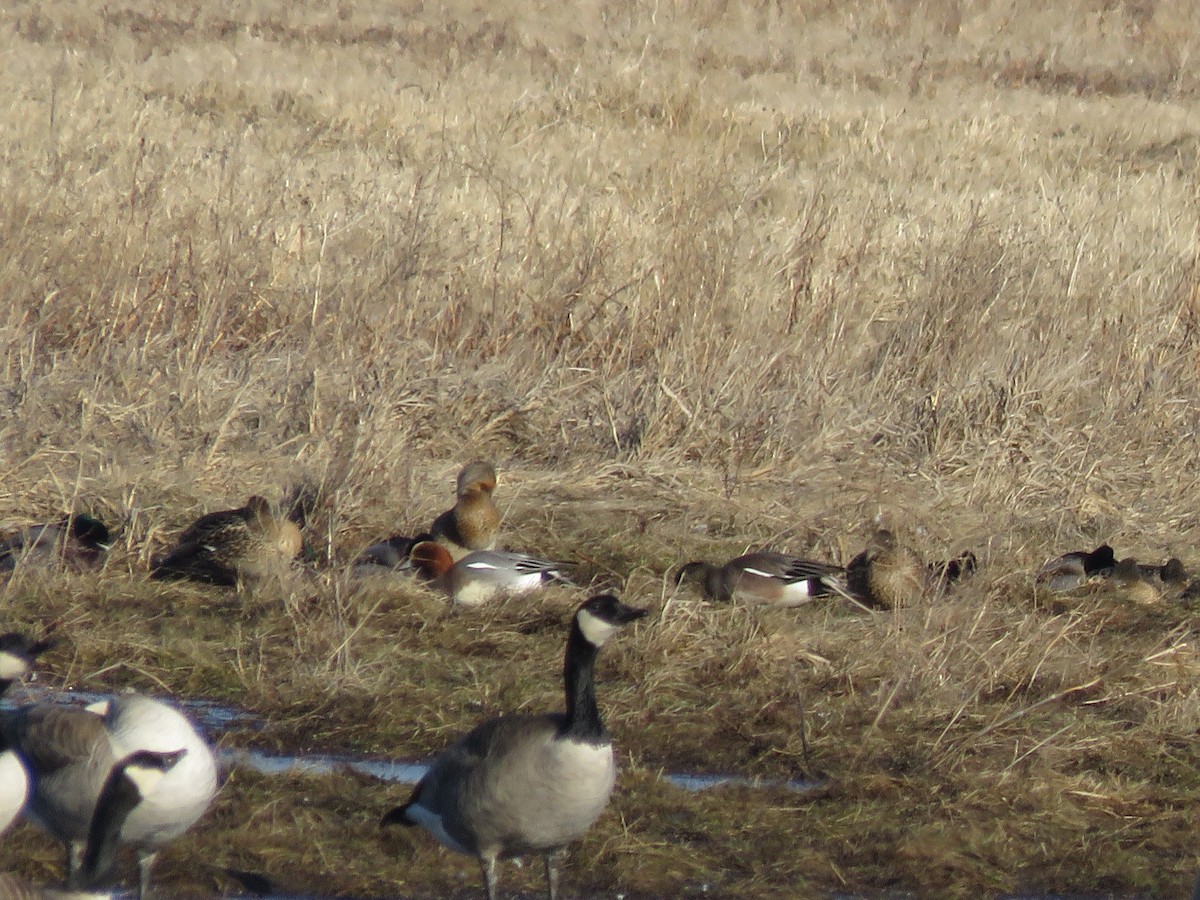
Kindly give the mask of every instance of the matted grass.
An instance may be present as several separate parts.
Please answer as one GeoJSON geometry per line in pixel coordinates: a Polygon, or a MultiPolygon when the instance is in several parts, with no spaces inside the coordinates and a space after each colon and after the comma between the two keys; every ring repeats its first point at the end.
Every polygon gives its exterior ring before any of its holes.
{"type": "MultiPolygon", "coordinates": [[[[85,508],[121,528],[106,570],[82,577],[21,575],[0,591],[3,628],[56,626],[63,643],[47,658],[44,683],[93,689],[134,688],[236,703],[269,719],[270,728],[230,733],[230,745],[427,757],[486,714],[557,707],[564,623],[590,587],[614,587],[653,614],[603,652],[598,693],[623,761],[613,807],[569,857],[570,894],[754,896],[903,893],[968,897],[1006,892],[1182,896],[1198,870],[1200,650],[1192,608],[1143,609],[1100,594],[1065,603],[1036,593],[1032,573],[1048,556],[1109,540],[1120,554],[1197,565],[1200,386],[1196,181],[1199,12],[1188,2],[601,3],[168,5],[128,0],[101,6],[47,2],[1,10],[0,197],[0,523],[16,526],[85,508]],[[959,590],[924,607],[870,617],[836,602],[789,611],[710,606],[670,584],[674,564],[768,547],[846,562],[880,516],[931,559],[974,549],[982,569],[959,590]],[[458,466],[481,455],[498,463],[505,546],[578,562],[580,587],[460,614],[404,582],[355,583],[344,564],[377,537],[424,527],[449,504],[458,466]],[[196,515],[263,493],[277,501],[299,482],[320,490],[307,570],[241,594],[146,580],[149,558],[196,515]],[[820,792],[734,789],[691,795],[657,781],[660,769],[828,779],[820,792]]],[[[475,866],[419,834],[378,832],[377,817],[406,791],[350,776],[271,778],[237,770],[201,826],[166,852],[161,876],[175,896],[233,889],[199,862],[266,873],[295,889],[362,896],[480,894],[475,866]]],[[[57,877],[59,849],[23,828],[0,847],[2,865],[45,880],[57,877]]],[[[504,876],[520,892],[541,890],[536,865],[504,876]]]]}

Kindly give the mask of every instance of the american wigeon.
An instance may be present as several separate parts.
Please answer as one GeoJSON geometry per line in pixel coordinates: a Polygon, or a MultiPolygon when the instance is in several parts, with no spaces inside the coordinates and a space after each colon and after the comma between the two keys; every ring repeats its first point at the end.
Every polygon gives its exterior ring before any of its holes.
{"type": "Polygon", "coordinates": [[[422,826],[447,848],[476,858],[480,864],[489,900],[498,900],[497,861],[534,853],[544,856],[549,896],[557,896],[560,861],[567,845],[580,838],[605,810],[615,783],[616,767],[611,739],[603,723],[595,699],[594,670],[598,649],[617,632],[646,613],[626,605],[611,595],[598,595],[585,602],[574,614],[567,642],[563,674],[566,698],[565,712],[537,715],[509,715],[485,721],[444,751],[417,785],[407,803],[384,814],[381,825],[422,826]]]}
{"type": "Polygon", "coordinates": [[[0,571],[14,569],[18,566],[35,566],[41,568],[64,567],[77,573],[99,567],[111,545],[110,531],[99,519],[88,514],[74,514],[54,523],[29,526],[0,539],[0,571]]]}
{"type": "Polygon", "coordinates": [[[501,519],[500,513],[492,498],[498,480],[493,464],[483,461],[475,461],[462,468],[457,479],[457,496],[455,506],[436,517],[430,530],[435,540],[445,546],[455,561],[475,550],[491,550],[495,547],[501,519]]]}
{"type": "Polygon", "coordinates": [[[707,598],[715,601],[728,602],[736,598],[747,602],[789,607],[809,603],[813,598],[843,593],[838,587],[845,571],[843,567],[771,551],[746,553],[719,566],[702,560],[685,563],[674,576],[676,585],[686,582],[699,585],[707,598]]]}
{"type": "Polygon", "coordinates": [[[865,549],[846,565],[846,579],[849,592],[866,606],[878,609],[894,609],[915,605],[923,600],[933,585],[931,572],[918,554],[900,542],[893,531],[879,528],[874,532],[865,549]]]}
{"type": "Polygon", "coordinates": [[[413,547],[410,556],[412,567],[436,589],[442,591],[459,606],[479,606],[501,593],[516,594],[525,593],[549,583],[572,585],[565,573],[563,564],[540,559],[526,554],[488,550],[474,551],[455,561],[445,546],[435,541],[423,541],[413,547]]]}
{"type": "Polygon", "coordinates": [[[158,579],[188,579],[225,586],[236,586],[247,580],[278,572],[302,551],[302,536],[295,522],[275,514],[268,500],[253,495],[244,507],[210,513],[200,517],[181,534],[173,548],[154,563],[152,577],[158,579]]]}
{"type": "Polygon", "coordinates": [[[1045,563],[1037,575],[1037,583],[1050,591],[1059,592],[1074,590],[1093,577],[1110,577],[1116,565],[1116,558],[1112,547],[1107,544],[1103,544],[1090,551],[1071,551],[1045,563]]]}

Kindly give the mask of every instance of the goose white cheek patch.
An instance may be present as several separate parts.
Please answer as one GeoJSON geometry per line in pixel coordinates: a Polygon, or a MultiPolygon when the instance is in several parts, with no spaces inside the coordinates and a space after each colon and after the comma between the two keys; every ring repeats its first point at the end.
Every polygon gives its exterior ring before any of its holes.
{"type": "Polygon", "coordinates": [[[582,610],[578,615],[578,621],[581,631],[586,639],[595,646],[600,647],[614,634],[619,630],[620,626],[609,623],[586,610],[582,610]]]}

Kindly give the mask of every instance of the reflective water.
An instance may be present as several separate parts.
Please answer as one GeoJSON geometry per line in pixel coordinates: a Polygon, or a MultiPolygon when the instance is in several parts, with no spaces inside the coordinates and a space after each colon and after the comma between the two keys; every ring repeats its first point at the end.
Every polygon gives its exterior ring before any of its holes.
{"type": "MultiPolygon", "coordinates": [[[[411,784],[421,780],[428,768],[428,764],[413,761],[370,758],[339,754],[278,754],[257,750],[226,748],[218,752],[222,763],[228,766],[244,766],[262,774],[297,774],[314,775],[331,774],[341,771],[351,771],[389,782],[411,784]]],[[[689,791],[700,791],[727,786],[759,788],[784,788],[797,791],[809,791],[822,786],[819,782],[773,780],[725,774],[672,773],[662,772],[659,778],[673,785],[689,791]]]]}
{"type": "MultiPolygon", "coordinates": [[[[276,775],[295,773],[307,775],[327,775],[342,771],[351,771],[388,782],[413,784],[420,780],[428,769],[428,763],[406,760],[384,759],[346,754],[326,754],[318,753],[288,754],[272,753],[260,750],[224,747],[217,754],[225,767],[244,766],[261,774],[276,775]]],[[[801,792],[813,790],[822,786],[820,782],[758,778],[729,773],[659,772],[659,778],[681,789],[695,792],[723,787],[780,788],[801,792]]],[[[261,731],[269,724],[260,716],[237,707],[208,700],[189,699],[178,702],[214,740],[233,729],[261,731]]],[[[115,695],[88,691],[52,691],[37,685],[29,685],[16,703],[10,700],[0,702],[0,708],[10,708],[32,702],[51,702],[75,706],[85,706],[111,699],[115,695]]]]}

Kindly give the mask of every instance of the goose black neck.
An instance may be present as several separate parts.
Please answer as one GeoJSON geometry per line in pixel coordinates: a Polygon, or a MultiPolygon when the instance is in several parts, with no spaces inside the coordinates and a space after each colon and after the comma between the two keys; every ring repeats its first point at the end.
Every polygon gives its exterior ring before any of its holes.
{"type": "Polygon", "coordinates": [[[566,716],[559,737],[600,745],[609,743],[609,736],[602,722],[596,701],[594,677],[595,664],[598,648],[584,636],[578,622],[574,620],[567,644],[564,666],[564,679],[566,694],[566,716]]]}
{"type": "Polygon", "coordinates": [[[138,787],[126,773],[124,764],[119,764],[112,769],[98,798],[90,825],[82,864],[71,876],[68,887],[73,890],[90,890],[100,886],[109,880],[116,861],[121,831],[127,817],[142,800],[138,787]]]}

